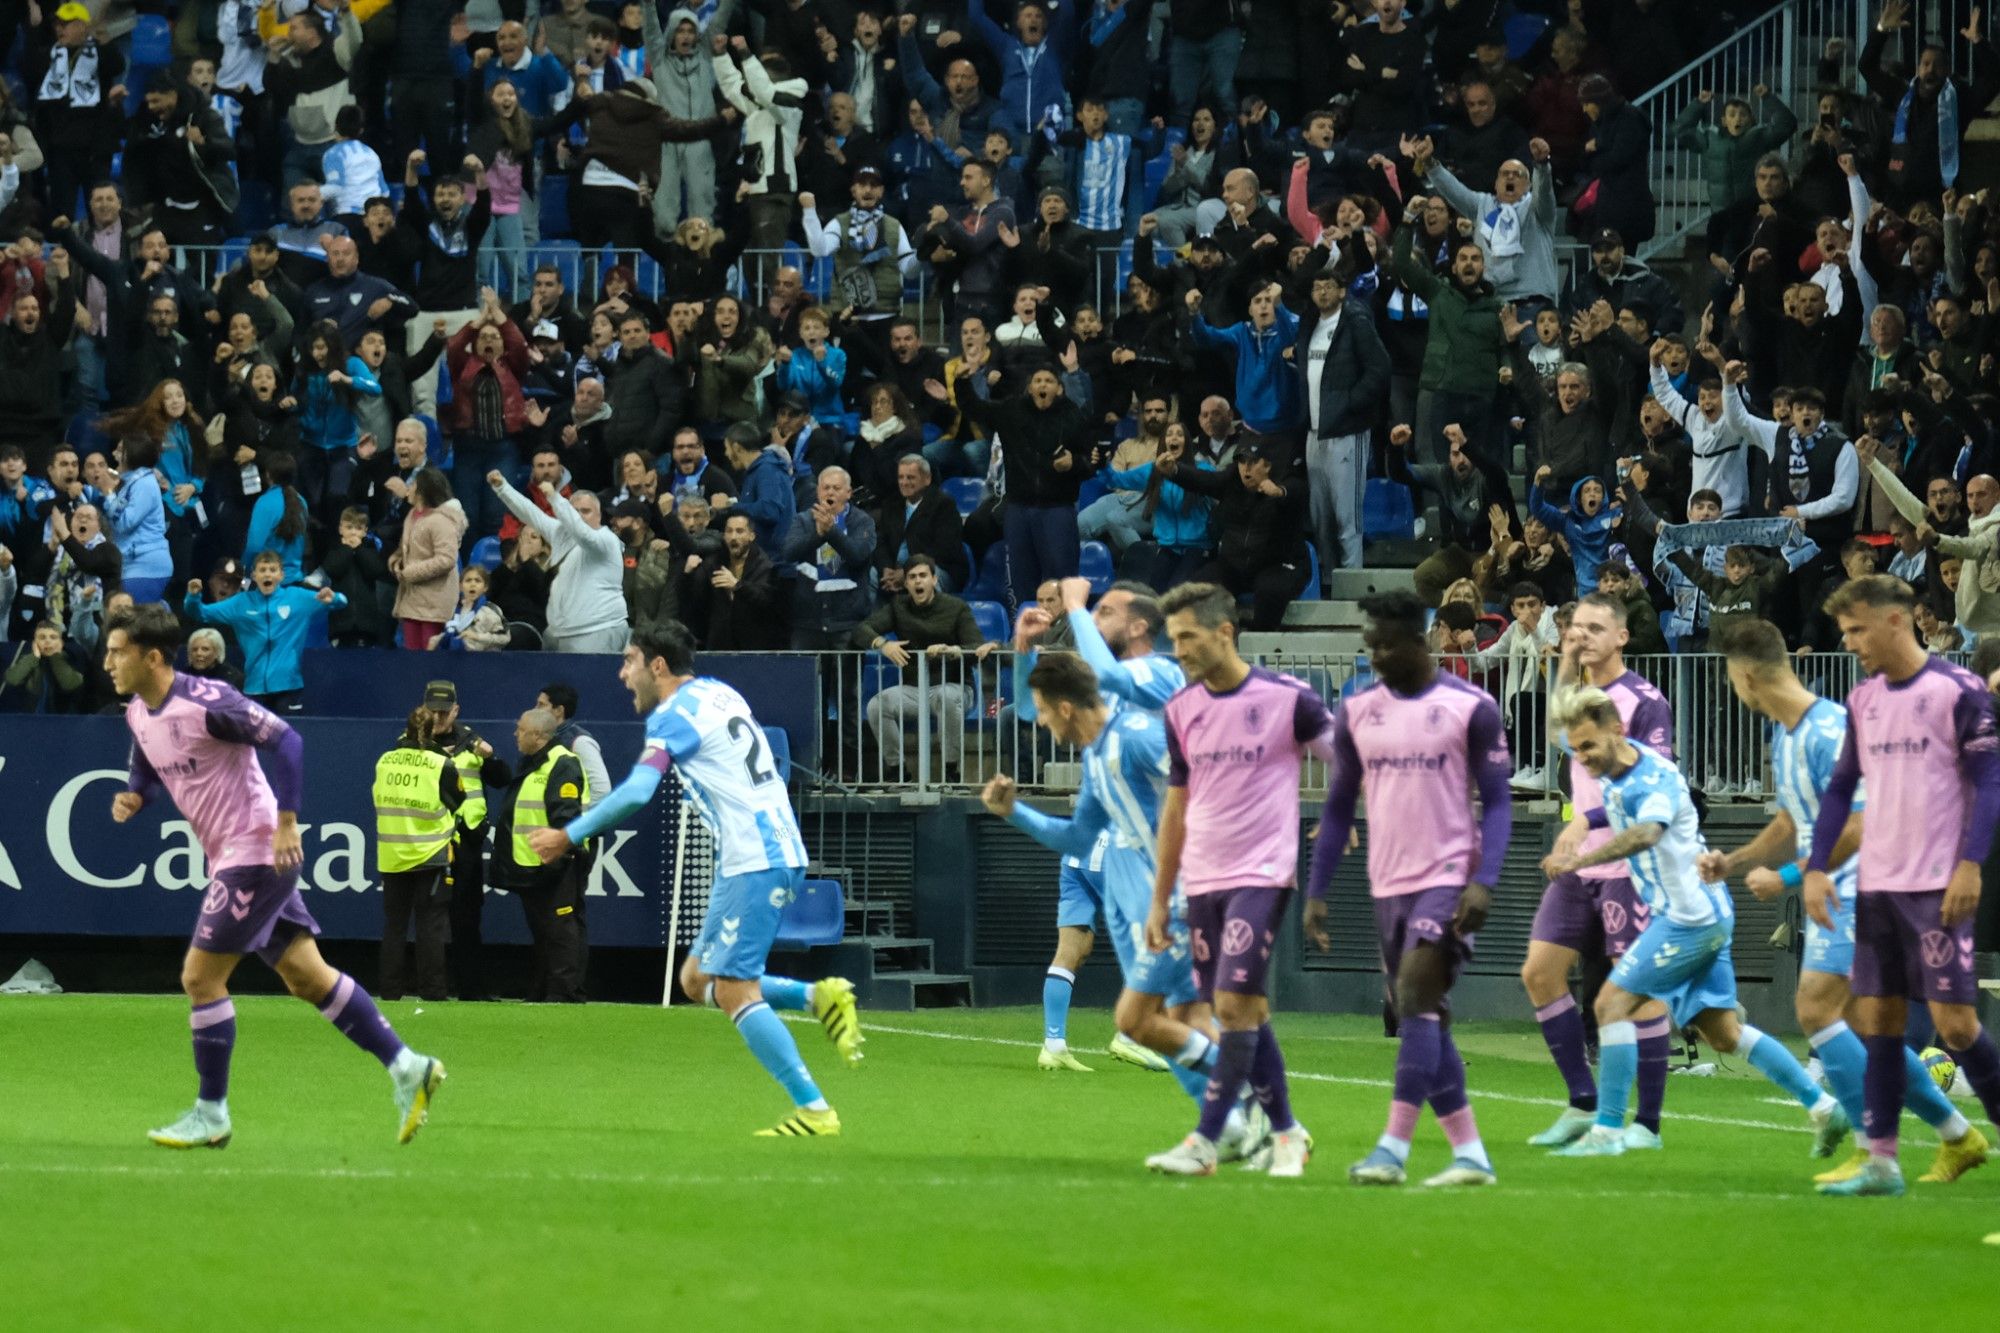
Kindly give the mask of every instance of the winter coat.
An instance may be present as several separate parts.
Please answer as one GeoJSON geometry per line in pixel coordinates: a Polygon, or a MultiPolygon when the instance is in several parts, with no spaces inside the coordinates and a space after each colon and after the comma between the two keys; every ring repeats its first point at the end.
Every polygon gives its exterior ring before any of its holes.
{"type": "Polygon", "coordinates": [[[1574,565],[1576,586],[1580,590],[1595,590],[1599,565],[1607,558],[1617,520],[1622,517],[1622,509],[1607,498],[1595,515],[1586,516],[1581,513],[1579,496],[1584,485],[1600,479],[1587,475],[1570,487],[1568,509],[1560,509],[1548,503],[1542,488],[1531,485],[1527,491],[1532,516],[1566,538],[1574,565]]]}
{"type": "Polygon", "coordinates": [[[795,162],[808,83],[798,76],[775,82],[755,56],[745,59],[740,67],[728,53],[712,57],[712,68],[722,96],[741,113],[741,179],[750,195],[794,193],[799,188],[795,162]]]}
{"type": "Polygon", "coordinates": [[[1190,324],[1190,340],[1198,347],[1232,350],[1235,367],[1235,405],[1247,428],[1267,435],[1291,430],[1300,421],[1301,405],[1297,371],[1285,352],[1294,348],[1300,319],[1280,303],[1273,325],[1260,330],[1247,320],[1216,330],[1197,312],[1190,324]]]}
{"type": "Polygon", "coordinates": [[[718,345],[716,361],[701,360],[695,375],[695,416],[699,421],[731,424],[757,421],[759,414],[758,381],[774,356],[770,336],[759,327],[751,326],[746,337],[741,337],[738,346],[718,345]]]}
{"type": "Polygon", "coordinates": [[[796,511],[796,505],[790,456],[782,447],[766,445],[740,479],[738,497],[730,509],[749,515],[756,532],[758,546],[775,559],[782,550],[785,534],[796,511]]]}
{"type": "Polygon", "coordinates": [[[1488,249],[1489,237],[1482,223],[1500,207],[1493,193],[1467,188],[1445,167],[1433,166],[1425,179],[1457,214],[1474,220],[1476,237],[1486,258],[1486,276],[1504,302],[1528,297],[1555,298],[1561,287],[1553,249],[1559,220],[1551,169],[1546,162],[1533,166],[1529,193],[1515,206],[1520,207],[1520,255],[1496,256],[1488,249]]]}
{"type": "Polygon", "coordinates": [[[1500,301],[1491,284],[1483,280],[1469,292],[1459,287],[1453,278],[1435,273],[1428,264],[1412,259],[1410,229],[1399,230],[1395,243],[1395,269],[1400,282],[1429,306],[1429,334],[1419,381],[1421,390],[1492,398],[1497,390],[1498,372],[1508,345],[1499,322],[1500,301]]]}
{"type": "Polygon", "coordinates": [[[584,162],[595,161],[629,180],[656,179],[660,169],[659,158],[663,143],[702,141],[714,135],[724,124],[719,116],[692,122],[677,119],[636,91],[621,90],[572,99],[568,106],[548,123],[547,130],[552,134],[580,122],[586,122],[586,141],[580,155],[584,162]]]}
{"type": "Polygon", "coordinates": [[[468,520],[460,501],[453,499],[435,509],[412,509],[405,523],[398,551],[401,558],[393,615],[399,619],[441,624],[449,620],[457,607],[458,555],[468,520]]]}
{"type": "Polygon", "coordinates": [[[1596,207],[1586,216],[1591,231],[1604,228],[1616,229],[1628,248],[1634,250],[1654,235],[1657,209],[1648,181],[1652,128],[1646,116],[1626,103],[1605,108],[1594,130],[1595,151],[1586,153],[1581,174],[1597,181],[1596,207]]]}
{"type": "Polygon", "coordinates": [[[1670,127],[1673,142],[1682,149],[1699,154],[1711,211],[1718,212],[1754,194],[1755,163],[1765,154],[1782,151],[1798,128],[1798,118],[1780,95],[1762,98],[1758,121],[1734,137],[1706,118],[1711,111],[1719,118],[1721,103],[1705,104],[1692,98],[1670,127]]]}
{"type": "MultiPolygon", "coordinates": [[[[472,433],[476,425],[476,395],[479,378],[488,371],[489,364],[472,353],[474,339],[481,326],[470,323],[448,340],[446,354],[454,391],[448,423],[452,431],[472,433]]],[[[521,381],[528,371],[527,347],[518,327],[510,321],[500,326],[504,347],[502,355],[490,367],[501,389],[505,431],[510,436],[520,433],[527,425],[521,381]]]]}
{"type": "Polygon", "coordinates": [[[167,542],[164,498],[157,478],[151,469],[129,471],[122,476],[116,492],[105,498],[102,506],[106,530],[123,557],[125,579],[170,578],[174,568],[167,542]]]}

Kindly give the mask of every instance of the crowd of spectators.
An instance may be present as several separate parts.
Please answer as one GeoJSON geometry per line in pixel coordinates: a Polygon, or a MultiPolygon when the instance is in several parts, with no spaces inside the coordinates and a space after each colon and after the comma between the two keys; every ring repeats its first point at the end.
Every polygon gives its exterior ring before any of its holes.
{"type": "MultiPolygon", "coordinates": [[[[1962,178],[1966,129],[2000,89],[2000,69],[1972,10],[1957,73],[1892,0],[1861,51],[1827,50],[1806,123],[1767,87],[1711,89],[1650,115],[1631,104],[1728,30],[1707,0],[1012,0],[727,0],[687,7],[585,0],[196,0],[139,13],[125,0],[8,10],[0,116],[0,597],[8,663],[0,706],[55,713],[104,705],[96,629],[118,598],[170,602],[208,633],[189,664],[294,708],[307,646],[616,652],[634,625],[677,618],[707,647],[979,654],[1000,637],[967,602],[1026,603],[1102,542],[1118,575],[1161,588],[1199,577],[1239,593],[1252,629],[1277,629],[1318,570],[1361,565],[1370,492],[1414,497],[1403,551],[1439,615],[1434,639],[1513,706],[1532,700],[1564,604],[1601,588],[1627,600],[1633,652],[1698,649],[1718,619],[1769,614],[1805,653],[1838,647],[1819,594],[1860,571],[1889,568],[1925,591],[1930,642],[1955,649],[1999,628],[2000,209],[1962,178]],[[1661,131],[1697,156],[1712,215],[1678,274],[1637,260],[1656,228],[1649,155],[1661,131]]],[[[918,706],[895,687],[868,716],[882,734],[918,706]]]]}

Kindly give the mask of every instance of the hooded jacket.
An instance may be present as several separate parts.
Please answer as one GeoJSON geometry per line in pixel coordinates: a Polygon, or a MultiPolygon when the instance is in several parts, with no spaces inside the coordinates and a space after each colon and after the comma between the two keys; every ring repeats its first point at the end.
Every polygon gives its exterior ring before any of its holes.
{"type": "Polygon", "coordinates": [[[753,461],[740,480],[738,496],[731,508],[749,516],[754,527],[758,546],[775,561],[782,551],[785,535],[796,509],[790,454],[782,447],[767,444],[753,461]]]}
{"type": "Polygon", "coordinates": [[[1300,319],[1280,302],[1271,325],[1260,330],[1248,319],[1217,330],[1197,312],[1190,324],[1191,341],[1199,347],[1232,349],[1235,366],[1235,404],[1246,426],[1257,433],[1274,434],[1289,430],[1299,423],[1301,408],[1297,371],[1285,352],[1294,350],[1300,319]]]}
{"type": "Polygon", "coordinates": [[[1607,557],[1617,521],[1623,516],[1621,507],[1609,502],[1609,491],[1606,487],[1606,500],[1595,514],[1587,516],[1581,512],[1580,495],[1584,485],[1594,482],[1603,483],[1595,476],[1585,476],[1570,486],[1567,510],[1548,504],[1543,488],[1530,485],[1528,492],[1530,510],[1533,516],[1554,531],[1562,534],[1568,543],[1575,570],[1576,585],[1579,590],[1596,590],[1598,567],[1607,557]]]}
{"type": "Polygon", "coordinates": [[[164,121],[147,114],[131,124],[124,159],[123,175],[131,205],[160,205],[168,198],[184,198],[198,192],[205,206],[225,219],[236,210],[241,196],[235,175],[230,171],[236,149],[221,117],[213,110],[206,96],[184,83],[176,87],[177,109],[164,121]],[[198,146],[188,135],[190,128],[198,129],[203,139],[198,146]]]}
{"type": "Polygon", "coordinates": [[[669,13],[663,28],[655,5],[643,6],[643,28],[648,54],[649,76],[655,86],[659,104],[668,114],[687,121],[714,117],[716,83],[701,20],[691,8],[679,7],[669,13]],[[694,51],[684,54],[673,52],[672,37],[683,22],[693,24],[697,37],[694,51]]]}
{"type": "Polygon", "coordinates": [[[1018,145],[1037,127],[1051,107],[1059,107],[1067,119],[1071,103],[1063,82],[1065,72],[1071,64],[1069,48],[1078,5],[1069,5],[1046,11],[1047,25],[1040,48],[1027,48],[1013,33],[999,27],[980,0],[975,0],[966,7],[972,25],[1001,69],[1002,82],[994,124],[1007,128],[1018,145]]]}

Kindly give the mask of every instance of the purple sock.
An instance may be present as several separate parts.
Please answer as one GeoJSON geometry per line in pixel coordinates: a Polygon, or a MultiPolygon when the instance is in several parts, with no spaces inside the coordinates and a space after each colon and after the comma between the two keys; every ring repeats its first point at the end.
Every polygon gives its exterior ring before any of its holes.
{"type": "Polygon", "coordinates": [[[1449,1116],[1466,1108],[1468,1104],[1467,1089],[1464,1063],[1449,1028],[1440,1026],[1440,1048],[1436,1077],[1428,1096],[1428,1100],[1434,1115],[1442,1122],[1449,1116]]]}
{"type": "Polygon", "coordinates": [[[353,1043],[376,1057],[386,1068],[405,1047],[369,994],[348,975],[342,973],[327,998],[318,1005],[321,1014],[331,1022],[353,1043]]]}
{"type": "Polygon", "coordinates": [[[1894,1159],[1897,1153],[1899,1124],[1907,1081],[1905,1048],[1901,1034],[1864,1037],[1867,1059],[1864,1080],[1865,1131],[1872,1155],[1894,1159]]]}
{"type": "Polygon", "coordinates": [[[1274,1132],[1286,1132],[1297,1125],[1289,1104],[1288,1081],[1283,1057],[1273,1030],[1267,1022],[1257,1031],[1259,1040],[1250,1073],[1253,1091],[1268,1117],[1274,1132]]]}
{"type": "Polygon", "coordinates": [[[1219,1050],[1203,1099],[1197,1132],[1212,1143],[1220,1140],[1229,1114],[1237,1105],[1242,1084],[1250,1077],[1259,1052],[1260,1030],[1224,1030],[1217,1045],[1219,1050]]]}
{"type": "Polygon", "coordinates": [[[1392,1097],[1394,1101],[1417,1107],[1422,1106],[1437,1084],[1440,1064],[1442,1039],[1439,1015],[1434,1012],[1407,1016],[1401,1023],[1392,1097]]]}
{"type": "Polygon", "coordinates": [[[1546,1043],[1567,1086],[1570,1104],[1580,1110],[1594,1112],[1597,1108],[1597,1091],[1588,1061],[1582,1017],[1573,996],[1566,994],[1559,999],[1538,1009],[1536,1015],[1546,1043]]]}
{"type": "Polygon", "coordinates": [[[1636,1095],[1635,1122],[1658,1135],[1669,1071],[1671,1027],[1668,1018],[1662,1017],[1636,1025],[1638,1063],[1635,1083],[1636,1095]]]}
{"type": "Polygon", "coordinates": [[[220,1102],[226,1099],[236,1026],[233,999],[225,997],[220,1000],[194,1007],[190,1014],[194,1062],[198,1077],[200,1100],[220,1102]]]}
{"type": "Polygon", "coordinates": [[[1964,1050],[1954,1050],[1952,1054],[1984,1107],[1989,1120],[2000,1125],[2000,1049],[1982,1027],[1972,1044],[1964,1050]]]}

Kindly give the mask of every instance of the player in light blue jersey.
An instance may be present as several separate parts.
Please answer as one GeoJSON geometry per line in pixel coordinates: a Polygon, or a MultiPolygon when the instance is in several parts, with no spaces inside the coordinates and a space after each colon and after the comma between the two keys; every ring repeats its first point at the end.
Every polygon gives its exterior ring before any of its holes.
{"type": "MultiPolygon", "coordinates": [[[[1732,853],[1706,852],[1700,867],[1705,877],[1718,880],[1747,871],[1744,884],[1761,899],[1772,900],[1802,885],[1821,804],[1849,730],[1846,708],[1812,693],[1795,675],[1781,632],[1767,621],[1747,619],[1731,623],[1712,638],[1711,649],[1724,654],[1732,689],[1745,707],[1772,721],[1771,744],[1778,813],[1752,841],[1732,853]]],[[[1806,948],[1795,1005],[1800,1023],[1825,1068],[1828,1085],[1853,1125],[1862,1124],[1866,1049],[1846,1020],[1855,945],[1854,910],[1857,896],[1862,800],[1857,792],[1853,815],[1833,855],[1835,890],[1831,929],[1806,916],[1806,948]]],[[[1907,1078],[1904,1105],[1940,1133],[1941,1144],[1925,1182],[1948,1183],[1985,1162],[1989,1142],[1956,1109],[1925,1070],[1917,1053],[1906,1046],[1907,1078]]],[[[1859,1175],[1871,1155],[1863,1143],[1846,1163],[1815,1178],[1820,1183],[1835,1183],[1859,1175]]],[[[1817,1136],[1814,1156],[1829,1156],[1837,1144],[1817,1136]]]]}
{"type": "MultiPolygon", "coordinates": [[[[1108,708],[1135,707],[1158,714],[1186,679],[1174,657],[1154,651],[1153,638],[1162,623],[1154,591],[1143,583],[1119,582],[1106,591],[1094,612],[1087,609],[1091,585],[1083,578],[1062,579],[1056,589],[1076,650],[1095,671],[1108,708]]],[[[1044,983],[1044,1039],[1036,1061],[1043,1070],[1089,1071],[1067,1048],[1067,1019],[1076,973],[1092,951],[1095,921],[1105,902],[1104,861],[1109,845],[1109,832],[1083,854],[1064,856],[1059,881],[1058,944],[1044,983]]],[[[1037,660],[1036,645],[1054,622],[1041,604],[1024,608],[1016,627],[1014,670],[1016,715],[1026,722],[1036,717],[1027,679],[1037,660]]],[[[1166,1062],[1119,1031],[1108,1048],[1114,1058],[1162,1071],[1166,1062]]]]}
{"type": "Polygon", "coordinates": [[[684,994],[727,1011],[756,1058],[794,1100],[794,1114],[758,1136],[794,1137],[838,1135],[841,1124],[804,1065],[791,1033],[773,1009],[811,1010],[847,1061],[859,1062],[862,1040],[851,983],[837,977],[811,983],[765,975],[765,963],[783,915],[803,881],[808,860],[788,795],[760,726],[737,691],[717,680],[693,675],[694,644],[684,626],[671,622],[634,634],[619,675],[646,721],[646,746],[627,779],[563,829],[536,830],[528,839],[544,862],[626,820],[650,802],[670,766],[716,841],[716,874],[703,929],[680,974],[684,994]]]}
{"type": "Polygon", "coordinates": [[[1625,1109],[1639,1065],[1634,1017],[1648,999],[1666,1003],[1675,1027],[1693,1026],[1718,1052],[1740,1055],[1808,1109],[1817,1131],[1825,1134],[1829,1118],[1846,1118],[1837,1101],[1817,1086],[1783,1044],[1739,1019],[1731,950],[1735,911],[1726,886],[1703,881],[1697,866],[1704,851],[1696,811],[1684,778],[1664,755],[1628,740],[1615,702],[1603,691],[1586,685],[1560,693],[1551,710],[1574,755],[1601,787],[1602,807],[1582,812],[1592,828],[1610,829],[1612,840],[1589,852],[1552,852],[1543,864],[1551,877],[1626,859],[1635,888],[1650,911],[1650,923],[1616,963],[1596,1002],[1600,1045],[1599,1108],[1590,1130],[1555,1155],[1585,1157],[1620,1155],[1626,1148],[1625,1109]]]}
{"type": "MultiPolygon", "coordinates": [[[[1168,948],[1153,951],[1145,941],[1146,915],[1151,906],[1156,862],[1155,831],[1169,773],[1165,725],[1160,714],[1138,707],[1113,708],[1092,668],[1076,654],[1052,653],[1041,656],[1027,682],[1039,720],[1060,743],[1082,747],[1083,779],[1071,819],[1047,815],[1017,800],[1015,781],[1004,775],[993,777],[981,795],[987,808],[1052,849],[1081,856],[1109,835],[1104,861],[1105,916],[1126,984],[1115,1009],[1119,1033],[1171,1061],[1170,1068],[1198,1106],[1204,1097],[1219,1050],[1210,1006],[1200,1000],[1194,977],[1184,907],[1177,901],[1170,915],[1168,948]]],[[[1260,1147],[1267,1128],[1253,1101],[1251,1114],[1235,1109],[1217,1146],[1220,1161],[1248,1158],[1260,1147]]]]}

